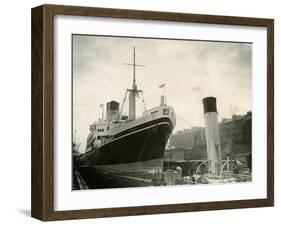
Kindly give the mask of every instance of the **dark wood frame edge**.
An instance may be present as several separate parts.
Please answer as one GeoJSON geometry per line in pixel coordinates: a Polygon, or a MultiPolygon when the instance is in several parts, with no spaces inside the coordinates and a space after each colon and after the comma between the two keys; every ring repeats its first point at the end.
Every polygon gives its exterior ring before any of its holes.
{"type": "Polygon", "coordinates": [[[32,9],[32,41],[31,45],[32,57],[32,139],[32,165],[31,170],[32,174],[31,189],[32,187],[31,204],[31,216],[44,221],[74,219],[106,217],[136,215],[170,213],[210,210],[274,206],[274,19],[237,17],[206,15],[160,12],[116,9],[85,7],[54,5],[42,5],[32,9]],[[131,207],[96,209],[90,209],[63,211],[54,211],[53,174],[53,128],[54,124],[53,115],[53,97],[54,93],[53,84],[53,23],[55,15],[67,15],[121,18],[149,20],[170,21],[202,23],[233,25],[267,27],[267,33],[267,131],[267,199],[262,199],[215,202],[195,203],[188,203],[164,205],[131,207]]]}

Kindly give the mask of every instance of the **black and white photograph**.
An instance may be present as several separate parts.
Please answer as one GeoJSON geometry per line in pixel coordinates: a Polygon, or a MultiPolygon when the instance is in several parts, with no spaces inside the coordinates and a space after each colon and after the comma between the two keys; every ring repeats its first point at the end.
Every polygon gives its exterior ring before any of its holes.
{"type": "Polygon", "coordinates": [[[144,0],[140,1],[108,0],[78,1],[74,0],[26,1],[1,1],[1,52],[1,136],[2,140],[0,225],[7,226],[27,225],[32,226],[42,226],[44,222],[50,226],[147,226],[151,225],[170,226],[180,225],[213,226],[271,226],[280,221],[281,204],[281,183],[279,158],[281,160],[281,121],[278,117],[281,113],[281,87],[280,73],[281,41],[281,25],[280,2],[271,0],[264,1],[222,0],[218,1],[174,0],[144,0]]]}
{"type": "MultiPolygon", "coordinates": [[[[252,18],[248,11],[243,15],[227,13],[223,14],[208,14],[204,12],[157,10],[143,10],[124,8],[109,8],[85,6],[45,4],[32,9],[31,76],[31,128],[31,217],[44,221],[131,216],[190,212],[189,219],[194,213],[194,219],[187,222],[197,222],[199,211],[238,209],[224,218],[228,222],[232,218],[245,220],[243,208],[274,207],[274,119],[274,19],[260,16],[252,18]]],[[[179,221],[177,216],[169,225],[179,221]]],[[[251,224],[253,219],[249,218],[247,222],[251,224]]],[[[205,224],[211,222],[209,217],[205,224]]]]}
{"type": "Polygon", "coordinates": [[[190,186],[230,183],[248,183],[252,181],[252,43],[212,41],[106,36],[78,34],[72,34],[72,41],[72,161],[72,190],[181,185],[190,186]]]}

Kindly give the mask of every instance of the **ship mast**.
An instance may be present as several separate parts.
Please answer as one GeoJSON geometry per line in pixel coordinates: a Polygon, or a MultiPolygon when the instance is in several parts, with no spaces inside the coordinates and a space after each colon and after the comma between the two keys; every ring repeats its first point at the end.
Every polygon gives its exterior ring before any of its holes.
{"type": "Polygon", "coordinates": [[[135,120],[136,116],[136,96],[138,96],[138,93],[142,92],[142,90],[138,90],[137,88],[136,81],[136,66],[141,67],[145,67],[145,65],[142,65],[136,64],[136,56],[135,51],[135,47],[134,45],[133,52],[133,64],[128,63],[124,63],[127,65],[133,66],[133,80],[132,89],[127,89],[127,90],[129,93],[129,120],[135,120]]]}

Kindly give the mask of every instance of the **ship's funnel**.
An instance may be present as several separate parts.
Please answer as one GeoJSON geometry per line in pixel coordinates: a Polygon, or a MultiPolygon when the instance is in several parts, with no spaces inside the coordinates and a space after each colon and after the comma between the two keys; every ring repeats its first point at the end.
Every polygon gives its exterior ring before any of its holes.
{"type": "Polygon", "coordinates": [[[108,102],[106,106],[106,118],[109,122],[110,121],[117,119],[119,112],[119,103],[115,101],[110,101],[112,102],[108,102]]]}
{"type": "Polygon", "coordinates": [[[214,97],[207,97],[203,99],[204,116],[205,124],[205,131],[207,147],[207,155],[209,163],[209,173],[216,175],[219,175],[220,173],[221,168],[222,164],[221,153],[221,149],[219,135],[218,118],[217,111],[216,98],[214,97]]]}

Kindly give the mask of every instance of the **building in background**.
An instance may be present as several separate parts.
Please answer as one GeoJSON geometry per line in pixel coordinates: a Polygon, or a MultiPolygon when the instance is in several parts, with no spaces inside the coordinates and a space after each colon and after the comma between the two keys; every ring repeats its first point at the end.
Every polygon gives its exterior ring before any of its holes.
{"type": "MultiPolygon", "coordinates": [[[[251,164],[252,132],[252,114],[250,111],[243,115],[233,115],[232,118],[222,119],[219,125],[220,140],[221,144],[222,152],[222,158],[226,159],[227,155],[231,159],[235,159],[241,161],[245,165],[251,168],[251,164]]],[[[195,160],[202,160],[207,159],[206,142],[204,127],[194,127],[192,128],[179,131],[175,134],[171,135],[169,143],[169,148],[167,149],[164,157],[166,161],[179,161],[186,160],[184,161],[195,160]]]]}

